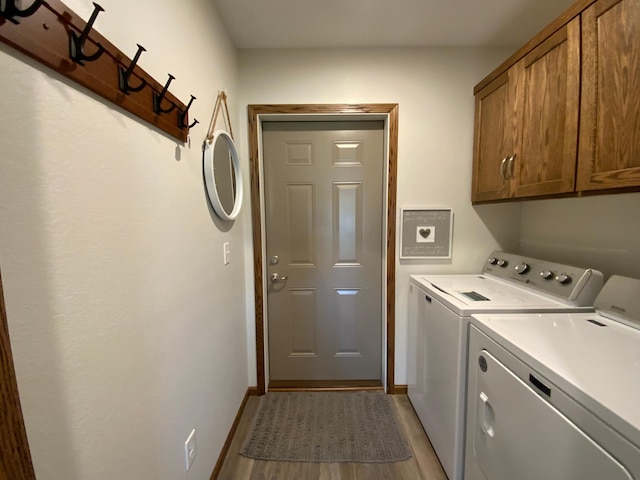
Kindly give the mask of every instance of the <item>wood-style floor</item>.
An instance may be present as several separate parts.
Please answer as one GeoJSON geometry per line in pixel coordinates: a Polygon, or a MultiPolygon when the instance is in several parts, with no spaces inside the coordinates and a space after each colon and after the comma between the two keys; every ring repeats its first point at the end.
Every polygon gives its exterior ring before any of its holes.
{"type": "Polygon", "coordinates": [[[251,421],[257,412],[259,397],[250,397],[219,475],[218,480],[383,480],[448,480],[418,419],[406,395],[393,395],[391,398],[393,407],[404,431],[408,443],[412,451],[413,457],[405,461],[385,464],[337,463],[270,462],[253,460],[239,455],[239,451],[251,426],[251,421]]]}

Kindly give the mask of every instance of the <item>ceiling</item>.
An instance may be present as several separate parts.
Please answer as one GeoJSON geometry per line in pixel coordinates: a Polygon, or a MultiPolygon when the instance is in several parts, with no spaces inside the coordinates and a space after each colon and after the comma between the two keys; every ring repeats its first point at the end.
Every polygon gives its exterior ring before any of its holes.
{"type": "Polygon", "coordinates": [[[213,0],[237,48],[328,48],[351,47],[412,47],[435,46],[494,46],[517,47],[522,45],[571,5],[575,0],[213,0]]]}

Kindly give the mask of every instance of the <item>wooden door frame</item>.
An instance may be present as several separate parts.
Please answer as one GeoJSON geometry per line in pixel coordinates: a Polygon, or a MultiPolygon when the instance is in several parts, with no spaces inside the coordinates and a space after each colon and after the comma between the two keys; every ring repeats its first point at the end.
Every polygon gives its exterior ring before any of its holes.
{"type": "Polygon", "coordinates": [[[0,477],[15,480],[36,480],[26,433],[17,384],[9,335],[1,274],[0,272],[0,377],[1,381],[0,396],[0,408],[3,413],[0,416],[0,447],[3,452],[0,459],[0,477]]]}
{"type": "Polygon", "coordinates": [[[259,395],[266,394],[265,357],[265,332],[264,323],[265,317],[263,244],[264,246],[261,177],[261,132],[260,125],[262,116],[272,116],[282,120],[302,115],[318,115],[340,120],[356,118],[360,120],[366,115],[385,115],[388,133],[387,146],[388,169],[387,174],[386,291],[386,381],[388,393],[396,393],[395,378],[395,295],[396,227],[397,154],[398,148],[398,104],[271,104],[269,105],[248,105],[250,179],[253,237],[256,353],[257,391],[259,395]]]}

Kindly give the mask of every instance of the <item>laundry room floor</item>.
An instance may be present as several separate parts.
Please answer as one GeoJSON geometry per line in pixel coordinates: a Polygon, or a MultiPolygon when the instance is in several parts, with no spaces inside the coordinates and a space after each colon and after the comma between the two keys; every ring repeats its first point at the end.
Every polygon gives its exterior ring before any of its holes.
{"type": "Polygon", "coordinates": [[[316,463],[259,461],[243,457],[239,453],[258,408],[260,398],[254,396],[249,398],[237,430],[218,478],[220,480],[285,480],[289,479],[320,480],[448,480],[406,395],[391,395],[393,408],[402,427],[413,456],[408,460],[400,462],[380,464],[346,463],[316,463]]]}

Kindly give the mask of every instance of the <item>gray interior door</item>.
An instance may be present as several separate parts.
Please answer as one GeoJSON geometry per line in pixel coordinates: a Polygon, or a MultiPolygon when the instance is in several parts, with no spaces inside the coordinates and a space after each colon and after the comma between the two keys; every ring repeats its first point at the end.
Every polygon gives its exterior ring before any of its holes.
{"type": "Polygon", "coordinates": [[[265,218],[268,285],[267,303],[269,342],[269,368],[271,380],[378,380],[382,378],[382,279],[383,245],[382,239],[384,147],[383,122],[263,122],[263,150],[265,185],[265,218]]]}

